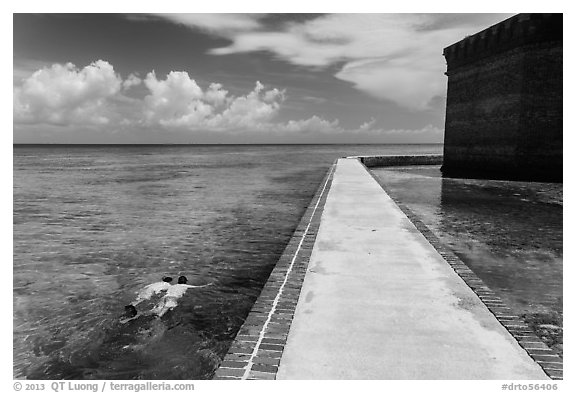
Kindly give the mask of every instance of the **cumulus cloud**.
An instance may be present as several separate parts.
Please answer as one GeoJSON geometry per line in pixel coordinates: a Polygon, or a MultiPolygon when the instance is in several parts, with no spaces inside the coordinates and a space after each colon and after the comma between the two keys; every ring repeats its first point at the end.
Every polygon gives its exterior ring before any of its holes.
{"type": "Polygon", "coordinates": [[[303,120],[291,120],[286,123],[279,124],[275,127],[277,131],[281,132],[302,133],[315,133],[332,134],[345,132],[345,130],[340,127],[338,120],[329,121],[315,115],[310,118],[303,120]]]}
{"type": "MultiPolygon", "coordinates": [[[[230,39],[231,45],[211,50],[213,55],[222,55],[260,51],[268,51],[283,60],[296,65],[321,68],[343,63],[342,67],[334,76],[351,83],[358,89],[377,98],[395,102],[404,107],[415,109],[425,109],[432,98],[444,94],[446,81],[443,73],[445,66],[441,51],[444,47],[501,19],[498,15],[490,16],[482,15],[474,18],[435,14],[332,14],[301,22],[284,23],[275,29],[264,29],[253,16],[242,16],[237,19],[243,28],[235,29],[211,29],[211,33],[230,39]],[[461,19],[467,23],[457,23],[461,19]]],[[[180,15],[177,22],[206,29],[207,16],[190,16],[180,15]]],[[[220,23],[230,16],[214,16],[220,23]]],[[[170,20],[177,19],[171,15],[170,20]]]]}
{"type": "Polygon", "coordinates": [[[371,120],[362,124],[358,129],[358,131],[364,131],[371,130],[375,124],[376,122],[376,121],[373,117],[371,120]]]}
{"type": "Polygon", "coordinates": [[[111,99],[119,94],[122,84],[122,80],[114,71],[112,65],[105,61],[99,60],[81,69],[71,63],[54,65],[40,69],[24,80],[21,86],[14,87],[13,108],[14,120],[19,123],[42,123],[58,125],[75,124],[89,124],[96,125],[109,123],[113,111],[109,104],[111,99]]]}
{"type": "Polygon", "coordinates": [[[211,83],[208,88],[204,95],[205,100],[210,103],[218,107],[219,106],[225,104],[228,93],[228,91],[223,89],[223,86],[219,83],[211,83]]]}
{"type": "Polygon", "coordinates": [[[263,85],[259,82],[257,82],[254,90],[247,95],[236,98],[230,101],[230,106],[214,119],[214,124],[217,126],[221,124],[228,126],[238,125],[243,128],[254,127],[267,123],[276,116],[280,108],[280,104],[283,99],[283,93],[277,89],[265,91],[263,85]]]}
{"type": "Polygon", "coordinates": [[[144,82],[150,93],[144,99],[144,115],[145,123],[149,125],[158,124],[168,127],[195,129],[221,130],[244,129],[250,128],[255,129],[266,127],[279,111],[284,93],[276,88],[266,90],[262,84],[257,81],[254,89],[245,96],[234,97],[228,95],[228,91],[224,90],[221,84],[213,83],[205,91],[185,72],[170,72],[164,81],[157,79],[155,72],[150,72],[144,82]]]}
{"type": "Polygon", "coordinates": [[[47,66],[33,73],[14,88],[13,107],[15,124],[46,124],[59,126],[78,125],[91,126],[140,127],[187,130],[239,132],[243,130],[254,132],[286,133],[325,132],[338,128],[338,121],[328,121],[316,116],[306,119],[294,120],[283,123],[274,121],[278,114],[285,99],[285,91],[277,88],[269,88],[256,81],[253,89],[246,94],[237,96],[231,95],[220,83],[211,83],[204,89],[185,71],[174,71],[159,79],[154,71],[149,72],[143,80],[135,74],[130,74],[124,79],[116,72],[111,64],[99,59],[82,69],[71,63],[47,66]],[[144,85],[147,94],[141,99],[126,97],[123,92],[136,85],[144,85]]]}
{"type": "Polygon", "coordinates": [[[19,84],[25,79],[30,77],[33,73],[42,68],[48,67],[52,64],[44,61],[29,59],[23,59],[15,57],[13,64],[13,81],[14,85],[19,84]]]}
{"type": "Polygon", "coordinates": [[[129,74],[129,76],[123,81],[122,86],[125,90],[127,90],[134,86],[137,86],[141,84],[142,80],[135,74],[129,74]]]}
{"type": "Polygon", "coordinates": [[[414,135],[415,134],[425,134],[433,136],[438,136],[442,135],[444,130],[435,126],[430,125],[426,125],[426,126],[419,129],[397,129],[383,130],[379,130],[380,133],[391,134],[389,135],[396,134],[403,135],[410,134],[414,135]]]}
{"type": "Polygon", "coordinates": [[[187,72],[172,72],[167,76],[165,80],[158,80],[154,72],[149,72],[144,81],[144,83],[150,93],[144,99],[144,120],[148,125],[159,124],[165,126],[181,126],[198,124],[211,114],[212,109],[210,105],[205,104],[201,99],[203,94],[202,90],[193,79],[190,78],[187,72]]]}
{"type": "Polygon", "coordinates": [[[26,77],[14,87],[14,99],[13,108],[15,124],[66,126],[86,126],[107,131],[125,128],[132,130],[140,128],[162,132],[170,132],[170,130],[226,133],[230,135],[264,135],[284,137],[293,136],[347,138],[380,136],[401,139],[403,135],[417,134],[427,136],[442,133],[439,129],[429,126],[419,130],[386,130],[377,127],[375,119],[371,119],[354,129],[343,128],[338,119],[328,119],[315,115],[308,118],[283,121],[277,121],[287,94],[284,90],[266,86],[256,80],[253,89],[242,95],[232,95],[219,83],[211,83],[202,88],[186,71],[173,71],[163,77],[158,77],[153,70],[143,78],[131,73],[124,79],[116,72],[111,64],[101,59],[81,68],[69,63],[46,66],[26,77]],[[145,90],[142,98],[131,98],[123,94],[128,90],[139,85],[145,90]]]}

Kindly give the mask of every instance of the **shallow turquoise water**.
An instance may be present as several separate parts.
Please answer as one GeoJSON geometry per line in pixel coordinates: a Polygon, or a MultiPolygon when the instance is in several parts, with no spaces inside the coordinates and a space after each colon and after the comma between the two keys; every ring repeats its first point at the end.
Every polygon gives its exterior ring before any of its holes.
{"type": "Polygon", "coordinates": [[[15,378],[48,379],[197,379],[210,378],[243,321],[328,168],[336,158],[349,155],[441,153],[442,145],[329,145],[243,146],[18,146],[14,148],[13,206],[14,254],[14,374],[15,378]],[[160,320],[141,318],[130,324],[120,325],[118,321],[124,306],[134,299],[136,291],[166,274],[187,276],[192,283],[214,282],[209,288],[188,291],[177,308],[160,320]]]}

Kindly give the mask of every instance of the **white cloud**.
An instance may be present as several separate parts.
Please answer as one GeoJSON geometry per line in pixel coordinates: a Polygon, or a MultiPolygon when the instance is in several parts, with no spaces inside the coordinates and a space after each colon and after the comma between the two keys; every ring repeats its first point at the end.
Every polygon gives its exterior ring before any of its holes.
{"type": "Polygon", "coordinates": [[[132,73],[123,81],[122,85],[125,90],[127,90],[134,86],[137,86],[141,84],[142,80],[136,75],[132,73]]]}
{"type": "Polygon", "coordinates": [[[444,130],[435,126],[430,125],[426,125],[425,127],[418,129],[399,129],[383,130],[379,130],[380,133],[388,134],[392,135],[393,134],[407,135],[412,134],[412,135],[417,134],[425,134],[434,136],[434,135],[438,136],[443,134],[444,130]]]}
{"type": "Polygon", "coordinates": [[[228,95],[228,91],[224,90],[221,84],[214,83],[204,92],[192,78],[185,72],[172,72],[168,74],[165,80],[158,80],[153,72],[148,74],[144,82],[151,93],[144,98],[145,105],[144,112],[145,123],[149,125],[158,124],[167,127],[212,130],[229,130],[268,127],[270,121],[276,116],[283,100],[283,93],[277,89],[266,89],[260,82],[256,82],[255,89],[245,96],[234,97],[228,95]]]}
{"type": "Polygon", "coordinates": [[[247,31],[260,28],[260,24],[258,20],[266,15],[263,14],[232,14],[228,13],[212,14],[202,13],[188,14],[184,13],[170,14],[157,14],[156,15],[176,23],[195,28],[199,28],[203,30],[220,34],[229,34],[233,32],[243,31],[247,31]]]}
{"type": "Polygon", "coordinates": [[[159,124],[163,126],[172,127],[181,127],[200,124],[212,113],[212,107],[202,101],[203,92],[194,80],[190,78],[187,72],[173,72],[168,74],[165,80],[158,80],[154,72],[149,72],[144,81],[144,83],[150,93],[144,99],[144,122],[149,125],[159,124]]]}
{"type": "Polygon", "coordinates": [[[305,133],[317,133],[332,134],[345,132],[345,129],[340,128],[338,119],[330,122],[315,115],[310,118],[303,120],[291,120],[286,123],[276,125],[275,130],[276,132],[305,133]]]}
{"type": "Polygon", "coordinates": [[[358,129],[358,131],[362,131],[360,132],[371,130],[374,125],[375,125],[376,121],[373,117],[371,120],[362,124],[358,129]]]}
{"type": "Polygon", "coordinates": [[[44,61],[35,60],[31,59],[22,59],[15,57],[13,64],[13,81],[14,85],[22,83],[23,80],[30,77],[33,73],[40,69],[51,66],[51,64],[44,61]]]}
{"type": "MultiPolygon", "coordinates": [[[[378,98],[392,101],[407,108],[425,109],[433,97],[444,93],[446,80],[443,74],[445,67],[442,51],[444,47],[486,27],[490,18],[484,15],[475,21],[469,17],[463,16],[467,23],[457,23],[458,18],[439,14],[332,14],[298,23],[294,22],[282,25],[276,30],[264,29],[253,16],[219,16],[212,16],[222,24],[225,18],[235,19],[243,27],[236,29],[207,28],[209,16],[179,15],[180,22],[210,30],[213,34],[225,37],[233,41],[229,46],[213,49],[210,53],[220,55],[258,51],[267,51],[286,61],[296,65],[314,67],[325,67],[344,62],[343,68],[334,74],[337,78],[350,82],[358,89],[378,98]]],[[[501,17],[493,16],[494,22],[501,17]]]]}
{"type": "Polygon", "coordinates": [[[441,71],[432,65],[428,67],[418,67],[423,61],[419,59],[414,59],[412,64],[407,65],[398,60],[383,60],[376,59],[348,63],[335,76],[340,79],[350,82],[357,88],[377,98],[384,99],[395,102],[404,107],[415,109],[426,109],[432,98],[445,93],[446,87],[446,81],[441,71]]]}
{"type": "Polygon", "coordinates": [[[212,83],[207,90],[204,95],[206,101],[213,104],[217,107],[221,105],[225,104],[227,95],[228,95],[228,91],[223,89],[222,85],[218,83],[212,83]]]}
{"type": "Polygon", "coordinates": [[[43,123],[59,125],[72,124],[106,124],[110,122],[111,109],[108,104],[110,99],[117,95],[120,91],[122,82],[120,77],[114,71],[113,67],[106,61],[99,60],[79,70],[73,63],[54,65],[40,69],[24,80],[22,85],[14,88],[14,101],[13,108],[14,120],[19,123],[43,123]]]}
{"type": "Polygon", "coordinates": [[[361,135],[368,136],[366,135],[377,136],[389,136],[395,138],[407,137],[406,140],[414,140],[413,136],[417,136],[437,139],[438,142],[442,142],[440,137],[443,135],[443,129],[437,127],[429,124],[421,128],[409,129],[389,129],[376,127],[376,122],[373,118],[372,120],[363,124],[359,127],[353,130],[346,131],[344,133],[361,135]]]}
{"type": "Polygon", "coordinates": [[[269,91],[262,94],[263,86],[257,81],[255,89],[246,96],[242,96],[231,100],[229,107],[212,120],[212,125],[217,127],[224,126],[232,127],[234,125],[241,128],[258,127],[259,125],[268,123],[278,112],[280,108],[281,93],[277,90],[269,91]]]}
{"type": "Polygon", "coordinates": [[[264,134],[280,136],[297,135],[342,137],[355,136],[409,135],[418,132],[425,135],[442,131],[429,126],[421,130],[384,130],[376,127],[376,122],[373,118],[355,129],[348,129],[341,126],[338,119],[328,120],[317,115],[305,119],[289,120],[285,122],[276,121],[285,99],[285,91],[264,86],[257,80],[253,89],[244,95],[232,96],[220,83],[211,83],[204,89],[186,72],[172,71],[162,79],[152,71],[142,79],[131,73],[124,79],[115,72],[111,64],[101,59],[81,69],[70,63],[53,65],[36,71],[14,88],[14,124],[69,126],[88,126],[108,130],[122,128],[164,130],[225,132],[229,134],[248,135],[264,134]],[[148,92],[143,98],[129,98],[123,92],[135,85],[142,85],[148,92]]]}
{"type": "Polygon", "coordinates": [[[172,71],[163,79],[159,79],[153,70],[143,80],[131,73],[123,80],[110,63],[99,60],[81,69],[70,63],[45,67],[33,73],[14,88],[13,107],[15,124],[45,124],[61,126],[74,125],[128,127],[145,127],[165,129],[240,132],[245,131],[270,132],[321,132],[339,123],[326,121],[316,116],[311,118],[283,123],[274,122],[284,100],[285,91],[274,88],[268,88],[257,81],[253,90],[244,95],[233,96],[218,83],[212,83],[204,90],[185,72],[172,71]],[[129,98],[122,92],[141,83],[148,90],[143,99],[129,98]]]}

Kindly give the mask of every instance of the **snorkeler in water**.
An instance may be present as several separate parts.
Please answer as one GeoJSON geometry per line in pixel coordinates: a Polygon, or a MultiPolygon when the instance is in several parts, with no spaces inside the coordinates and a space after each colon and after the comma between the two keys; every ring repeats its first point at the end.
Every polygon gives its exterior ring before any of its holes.
{"type": "Polygon", "coordinates": [[[162,278],[162,281],[153,283],[146,286],[138,292],[137,297],[131,304],[131,305],[135,306],[145,300],[149,300],[153,295],[158,294],[163,291],[169,290],[172,281],[172,277],[166,276],[162,278]]]}
{"type": "Polygon", "coordinates": [[[178,299],[182,297],[189,288],[200,288],[205,287],[212,284],[212,283],[207,284],[199,286],[195,286],[187,284],[188,279],[184,276],[180,276],[177,284],[170,286],[164,296],[157,305],[151,312],[156,314],[158,317],[162,317],[165,313],[175,308],[178,304],[178,299]]]}
{"type": "Polygon", "coordinates": [[[143,314],[139,314],[135,306],[142,302],[146,300],[150,300],[152,296],[168,290],[172,285],[170,284],[173,280],[172,277],[166,276],[162,278],[162,281],[153,283],[146,286],[138,292],[136,299],[131,303],[125,307],[125,313],[123,317],[120,321],[122,323],[126,323],[137,318],[142,315],[148,315],[152,312],[147,312],[143,314]]]}

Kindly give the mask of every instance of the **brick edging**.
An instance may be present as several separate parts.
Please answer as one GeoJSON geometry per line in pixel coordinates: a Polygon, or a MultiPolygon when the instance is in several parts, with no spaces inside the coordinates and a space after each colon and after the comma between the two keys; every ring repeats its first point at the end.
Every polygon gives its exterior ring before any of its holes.
{"type": "Polygon", "coordinates": [[[282,354],[296,307],[320,223],[321,217],[336,165],[335,161],[328,171],[307,208],[283,253],[270,275],[266,283],[213,378],[217,380],[238,380],[242,379],[275,380],[282,354]]]}
{"type": "Polygon", "coordinates": [[[473,291],[496,318],[528,354],[544,371],[551,379],[558,380],[563,379],[563,359],[543,342],[524,321],[509,308],[505,304],[498,295],[487,286],[459,257],[440,241],[436,235],[401,201],[394,197],[361,160],[359,160],[365,169],[402,211],[417,229],[428,241],[461,278],[473,291]]]}

